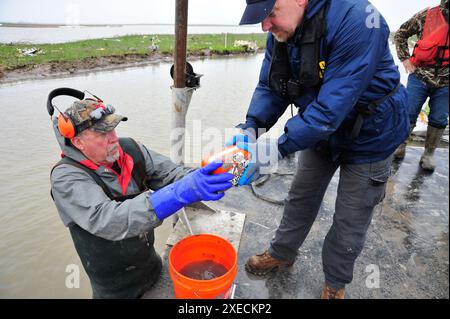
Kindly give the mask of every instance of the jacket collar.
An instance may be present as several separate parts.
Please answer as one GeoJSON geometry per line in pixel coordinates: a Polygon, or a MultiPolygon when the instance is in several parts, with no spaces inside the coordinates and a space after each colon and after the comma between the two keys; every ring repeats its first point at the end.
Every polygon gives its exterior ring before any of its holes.
{"type": "Polygon", "coordinates": [[[301,24],[297,27],[295,32],[293,36],[287,41],[288,45],[297,45],[299,44],[302,33],[302,28],[304,23],[309,20],[322,9],[323,6],[327,4],[330,0],[310,0],[306,9],[305,13],[304,18],[301,24]]]}

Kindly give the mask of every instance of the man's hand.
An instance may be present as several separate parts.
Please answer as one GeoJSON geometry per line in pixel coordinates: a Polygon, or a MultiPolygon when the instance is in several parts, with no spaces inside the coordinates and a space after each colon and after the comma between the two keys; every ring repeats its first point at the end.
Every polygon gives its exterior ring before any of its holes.
{"type": "Polygon", "coordinates": [[[224,191],[232,187],[231,181],[235,175],[228,173],[212,174],[210,173],[222,166],[223,162],[213,162],[187,175],[181,179],[171,184],[164,187],[149,195],[149,199],[157,216],[161,220],[169,216],[185,206],[200,201],[215,201],[221,199],[224,195],[224,191]]]}
{"type": "Polygon", "coordinates": [[[409,59],[404,61],[403,60],[403,64],[405,69],[408,74],[410,74],[415,73],[416,69],[416,67],[409,59]]]}
{"type": "Polygon", "coordinates": [[[232,138],[225,143],[225,146],[230,146],[235,145],[240,142],[247,143],[255,143],[256,141],[255,133],[249,130],[245,130],[239,129],[238,133],[233,136],[232,137],[232,138]]]}
{"type": "Polygon", "coordinates": [[[250,162],[242,175],[239,180],[239,186],[245,185],[249,184],[257,179],[261,175],[269,174],[275,171],[277,167],[278,161],[282,157],[278,150],[278,143],[276,140],[268,142],[260,141],[256,143],[251,143],[239,142],[235,145],[241,149],[247,151],[251,154],[250,162]]]}

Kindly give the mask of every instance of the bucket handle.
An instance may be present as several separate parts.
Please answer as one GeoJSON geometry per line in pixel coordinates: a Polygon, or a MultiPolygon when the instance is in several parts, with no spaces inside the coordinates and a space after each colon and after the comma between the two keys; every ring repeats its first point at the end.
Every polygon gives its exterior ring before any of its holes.
{"type": "MultiPolygon", "coordinates": [[[[236,285],[234,284],[233,283],[231,288],[230,286],[231,294],[230,292],[231,299],[234,299],[234,296],[236,285]]],[[[195,296],[199,299],[204,299],[197,293],[198,292],[194,290],[192,291],[195,296]]]]}

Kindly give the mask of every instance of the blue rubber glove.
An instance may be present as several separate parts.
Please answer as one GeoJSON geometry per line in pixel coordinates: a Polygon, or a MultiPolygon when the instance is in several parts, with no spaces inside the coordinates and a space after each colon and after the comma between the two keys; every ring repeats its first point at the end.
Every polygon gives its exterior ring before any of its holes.
{"type": "Polygon", "coordinates": [[[259,141],[256,143],[251,143],[239,142],[235,145],[241,149],[249,152],[251,156],[250,162],[244,172],[239,181],[239,186],[245,185],[249,184],[259,178],[260,175],[268,174],[273,172],[277,169],[278,162],[282,157],[281,153],[278,150],[278,142],[276,141],[264,142],[266,141],[259,141]]]}
{"type": "Polygon", "coordinates": [[[232,138],[225,143],[225,146],[230,146],[235,145],[240,142],[249,143],[254,143],[256,142],[256,138],[254,133],[249,130],[240,130],[240,132],[232,137],[232,138]]]}
{"type": "Polygon", "coordinates": [[[152,205],[156,215],[161,220],[171,215],[187,205],[200,201],[215,201],[221,199],[225,194],[222,192],[232,187],[231,181],[235,176],[230,173],[223,173],[213,175],[209,174],[224,164],[216,161],[209,164],[187,175],[178,181],[164,187],[149,195],[149,200],[152,205]]]}

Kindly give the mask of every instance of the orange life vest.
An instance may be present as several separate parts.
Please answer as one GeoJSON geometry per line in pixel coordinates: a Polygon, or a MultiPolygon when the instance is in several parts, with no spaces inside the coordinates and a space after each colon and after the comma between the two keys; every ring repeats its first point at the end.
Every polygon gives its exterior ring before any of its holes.
{"type": "Polygon", "coordinates": [[[427,10],[427,13],[422,38],[416,44],[410,61],[417,66],[435,66],[437,67],[449,65],[449,25],[442,13],[439,6],[427,10]]]}

